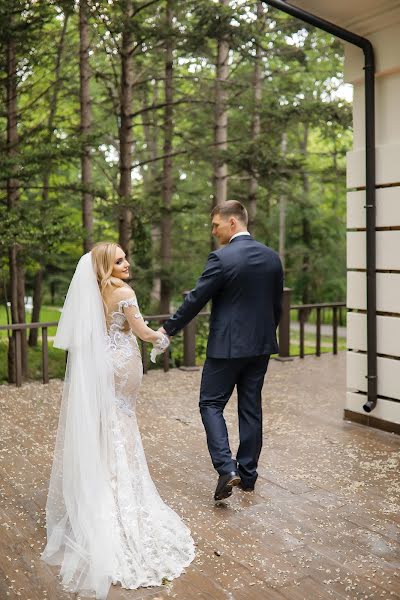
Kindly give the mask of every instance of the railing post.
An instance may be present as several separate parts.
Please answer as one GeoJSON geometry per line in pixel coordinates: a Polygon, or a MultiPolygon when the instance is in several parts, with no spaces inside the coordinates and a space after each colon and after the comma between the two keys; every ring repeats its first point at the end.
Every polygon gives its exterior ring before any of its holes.
{"type": "Polygon", "coordinates": [[[291,288],[284,288],[283,292],[282,303],[282,313],[280,322],[279,327],[279,358],[285,358],[290,356],[290,312],[291,292],[291,288]]]}
{"type": "MultiPolygon", "coordinates": [[[[195,318],[183,329],[183,367],[195,367],[196,361],[196,320],[195,318]]],[[[184,299],[189,292],[186,291],[183,293],[184,299]]]]}
{"type": "Polygon", "coordinates": [[[317,308],[316,311],[317,311],[316,320],[316,356],[320,357],[321,353],[321,308],[317,308]]]}
{"type": "Polygon", "coordinates": [[[300,358],[304,358],[305,353],[304,344],[304,334],[305,314],[305,309],[300,308],[299,310],[299,314],[300,330],[299,334],[300,342],[299,340],[300,346],[300,358]]]}
{"type": "Polygon", "coordinates": [[[146,344],[143,340],[140,340],[141,347],[141,351],[143,367],[143,373],[146,374],[147,374],[148,370],[148,358],[146,344]]]}
{"type": "MultiPolygon", "coordinates": [[[[333,307],[333,317],[332,321],[333,333],[333,354],[337,355],[337,335],[338,331],[337,324],[337,307],[333,307]]],[[[341,314],[341,310],[340,308],[340,312],[341,314]]]]}
{"type": "Polygon", "coordinates": [[[168,347],[163,354],[163,368],[164,372],[168,372],[169,370],[169,366],[170,352],[168,347]]]}
{"type": "Polygon", "coordinates": [[[22,333],[21,330],[17,329],[15,331],[15,379],[16,387],[22,387],[22,341],[21,337],[22,333]]]}
{"type": "Polygon", "coordinates": [[[47,327],[42,327],[42,369],[43,383],[48,385],[49,381],[49,375],[48,368],[49,364],[48,349],[48,331],[47,327]]]}

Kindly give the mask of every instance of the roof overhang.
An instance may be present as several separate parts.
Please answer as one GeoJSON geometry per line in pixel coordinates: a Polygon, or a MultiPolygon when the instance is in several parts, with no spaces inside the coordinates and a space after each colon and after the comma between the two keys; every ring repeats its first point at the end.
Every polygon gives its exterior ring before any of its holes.
{"type": "Polygon", "coordinates": [[[370,0],[289,0],[290,3],[309,12],[343,27],[360,35],[365,36],[400,22],[400,0],[382,0],[378,1],[370,0]]]}

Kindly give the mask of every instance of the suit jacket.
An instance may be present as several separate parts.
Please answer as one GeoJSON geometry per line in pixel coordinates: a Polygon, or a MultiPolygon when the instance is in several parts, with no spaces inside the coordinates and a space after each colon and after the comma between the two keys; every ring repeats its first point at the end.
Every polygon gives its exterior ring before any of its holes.
{"type": "Polygon", "coordinates": [[[196,316],[211,298],[212,304],[207,352],[209,358],[241,358],[275,353],[279,351],[276,336],[276,329],[280,321],[283,286],[283,272],[280,258],[276,252],[245,234],[235,238],[227,245],[210,253],[206,266],[195,287],[186,297],[183,303],[174,315],[163,324],[168,335],[174,335],[196,316]]]}

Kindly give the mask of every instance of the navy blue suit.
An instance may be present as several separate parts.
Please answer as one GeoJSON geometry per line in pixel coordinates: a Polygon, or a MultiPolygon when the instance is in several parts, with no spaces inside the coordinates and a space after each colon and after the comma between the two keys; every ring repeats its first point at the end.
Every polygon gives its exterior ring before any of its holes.
{"type": "Polygon", "coordinates": [[[221,476],[237,469],[245,485],[253,485],[257,477],[257,465],[262,443],[262,423],[261,392],[270,355],[279,351],[275,332],[280,320],[283,285],[283,274],[281,262],[277,253],[247,235],[240,235],[232,240],[228,245],[210,253],[206,266],[194,289],[187,295],[183,303],[174,315],[163,324],[168,335],[173,336],[195,317],[211,298],[212,304],[206,361],[203,370],[200,394],[200,410],[207,436],[207,441],[213,465],[221,476]],[[240,444],[235,460],[232,459],[223,411],[236,385],[238,394],[238,405],[240,444]]]}

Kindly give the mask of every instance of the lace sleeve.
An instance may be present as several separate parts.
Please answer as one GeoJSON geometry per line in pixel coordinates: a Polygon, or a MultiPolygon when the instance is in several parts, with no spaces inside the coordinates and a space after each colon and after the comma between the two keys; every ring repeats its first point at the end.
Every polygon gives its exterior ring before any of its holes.
{"type": "Polygon", "coordinates": [[[142,317],[137,300],[135,296],[130,297],[132,298],[122,300],[118,302],[118,307],[121,312],[124,308],[127,308],[132,307],[137,308],[137,311],[133,311],[133,316],[138,319],[138,318],[142,318],[142,317]]]}
{"type": "Polygon", "coordinates": [[[118,301],[118,308],[120,312],[123,312],[134,335],[144,341],[150,342],[154,344],[158,341],[161,336],[161,333],[155,331],[147,326],[147,322],[145,322],[141,313],[137,299],[134,291],[130,289],[124,290],[124,295],[128,296],[118,301]]]}

